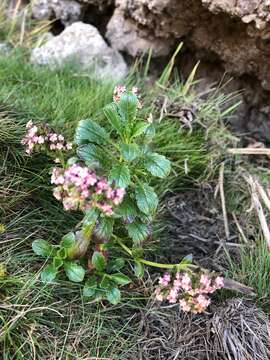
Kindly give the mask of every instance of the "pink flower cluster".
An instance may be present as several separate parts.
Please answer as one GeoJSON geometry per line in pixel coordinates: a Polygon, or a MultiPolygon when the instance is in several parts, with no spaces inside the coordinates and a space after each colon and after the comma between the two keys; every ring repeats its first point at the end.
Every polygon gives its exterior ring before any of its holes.
{"type": "Polygon", "coordinates": [[[173,276],[167,273],[159,278],[159,285],[155,291],[155,296],[158,301],[169,301],[169,303],[179,303],[181,310],[186,312],[199,313],[203,312],[209,305],[211,301],[208,295],[224,287],[224,281],[222,277],[216,277],[212,274],[208,275],[204,273],[196,274],[180,273],[178,272],[173,276]]]}
{"type": "MultiPolygon", "coordinates": [[[[122,94],[123,94],[127,91],[126,86],[122,85],[117,85],[114,90],[113,97],[113,101],[117,103],[120,99],[122,94]]],[[[137,106],[140,110],[142,107],[142,103],[140,99],[140,92],[138,88],[136,87],[132,87],[131,92],[136,96],[138,101],[137,104],[137,106]]]]}
{"type": "Polygon", "coordinates": [[[56,133],[51,130],[47,124],[36,125],[30,120],[26,125],[27,133],[23,139],[22,139],[21,143],[26,146],[26,153],[31,154],[35,150],[48,150],[57,151],[57,150],[61,151],[72,150],[72,143],[66,142],[64,136],[56,133]]]}
{"type": "Polygon", "coordinates": [[[79,209],[83,211],[88,210],[93,207],[100,209],[105,215],[109,216],[113,214],[113,207],[119,205],[122,201],[126,191],[122,188],[112,188],[106,179],[96,175],[96,173],[88,168],[79,164],[74,164],[65,169],[57,167],[52,170],[51,183],[57,185],[54,189],[53,193],[56,199],[63,202],[64,210],[77,210],[79,209]]]}

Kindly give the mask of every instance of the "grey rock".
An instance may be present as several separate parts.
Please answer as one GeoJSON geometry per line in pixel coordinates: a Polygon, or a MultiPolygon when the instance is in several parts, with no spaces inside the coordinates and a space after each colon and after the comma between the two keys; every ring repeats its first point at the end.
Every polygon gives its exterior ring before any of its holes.
{"type": "Polygon", "coordinates": [[[33,18],[40,20],[49,20],[57,18],[61,20],[64,25],[67,26],[81,19],[82,13],[82,5],[77,2],[78,1],[72,0],[35,0],[32,6],[32,14],[33,18]]]}
{"type": "Polygon", "coordinates": [[[0,56],[5,56],[9,55],[10,51],[11,51],[11,47],[7,44],[4,42],[0,42],[0,56]]]}
{"type": "Polygon", "coordinates": [[[50,40],[45,44],[32,50],[31,58],[31,62],[38,65],[47,65],[53,68],[62,67],[68,62],[73,62],[78,65],[78,70],[93,70],[93,75],[97,77],[114,77],[119,78],[124,76],[127,72],[127,66],[122,56],[118,51],[114,50],[108,46],[98,31],[94,26],[80,22],[76,22],[68,27],[59,35],[50,40]]]}

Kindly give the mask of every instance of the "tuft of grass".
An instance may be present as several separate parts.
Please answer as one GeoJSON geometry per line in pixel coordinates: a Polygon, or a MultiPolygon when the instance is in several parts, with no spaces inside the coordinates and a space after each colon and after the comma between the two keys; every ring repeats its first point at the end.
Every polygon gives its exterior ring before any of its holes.
{"type": "Polygon", "coordinates": [[[269,285],[270,273],[270,253],[263,239],[259,238],[254,244],[254,246],[250,247],[245,246],[241,247],[239,257],[238,259],[229,258],[228,265],[229,263],[229,275],[233,277],[236,280],[244,284],[253,288],[257,295],[257,300],[259,304],[265,308],[269,313],[270,309],[270,289],[269,285]]]}

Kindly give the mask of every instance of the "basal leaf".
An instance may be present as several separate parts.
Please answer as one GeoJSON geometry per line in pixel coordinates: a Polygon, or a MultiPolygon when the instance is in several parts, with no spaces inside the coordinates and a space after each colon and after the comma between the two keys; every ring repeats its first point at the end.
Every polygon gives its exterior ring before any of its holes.
{"type": "Polygon", "coordinates": [[[43,282],[50,283],[56,278],[57,272],[57,268],[52,264],[50,264],[45,267],[44,268],[41,273],[41,279],[43,282]]]}
{"type": "Polygon", "coordinates": [[[78,148],[77,153],[80,159],[84,160],[85,162],[91,164],[89,163],[97,162],[103,165],[104,164],[105,164],[107,159],[106,155],[102,149],[102,148],[97,145],[93,144],[85,144],[87,145],[82,145],[78,148]]]}
{"type": "Polygon", "coordinates": [[[115,305],[119,303],[121,299],[121,293],[118,288],[115,287],[113,288],[109,291],[108,291],[106,296],[108,301],[112,304],[115,305]]]}
{"type": "Polygon", "coordinates": [[[77,282],[82,282],[84,278],[85,274],[85,271],[83,267],[74,262],[70,261],[65,261],[64,266],[64,267],[66,274],[70,281],[77,282]]]}
{"type": "Polygon", "coordinates": [[[97,289],[97,280],[95,276],[92,276],[88,278],[83,289],[83,296],[86,297],[92,297],[94,296],[97,289]]]}
{"type": "Polygon", "coordinates": [[[105,257],[100,253],[101,252],[95,251],[92,257],[92,263],[96,270],[101,271],[105,270],[106,265],[106,261],[105,257]]]}
{"type": "Polygon", "coordinates": [[[121,273],[114,273],[116,274],[111,274],[110,277],[116,284],[121,285],[126,285],[130,283],[131,281],[131,279],[127,276],[121,273]]]}
{"type": "Polygon", "coordinates": [[[52,254],[53,247],[50,243],[45,240],[39,239],[41,240],[37,240],[33,241],[32,246],[33,251],[37,254],[37,255],[46,257],[52,254]]]}
{"type": "Polygon", "coordinates": [[[63,236],[61,241],[60,244],[62,247],[66,248],[70,248],[74,246],[76,241],[76,237],[74,232],[69,232],[69,233],[63,236]]]}

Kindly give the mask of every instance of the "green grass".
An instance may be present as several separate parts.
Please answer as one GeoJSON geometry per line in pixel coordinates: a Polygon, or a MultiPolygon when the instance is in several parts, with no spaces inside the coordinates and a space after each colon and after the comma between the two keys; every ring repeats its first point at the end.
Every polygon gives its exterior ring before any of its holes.
{"type": "Polygon", "coordinates": [[[236,280],[244,284],[253,288],[256,294],[257,301],[268,313],[270,310],[270,288],[269,284],[270,274],[270,253],[263,239],[259,238],[255,243],[254,241],[253,247],[249,247],[245,246],[241,247],[240,252],[239,258],[237,259],[230,258],[228,264],[229,262],[229,275],[233,277],[236,280]]]}

